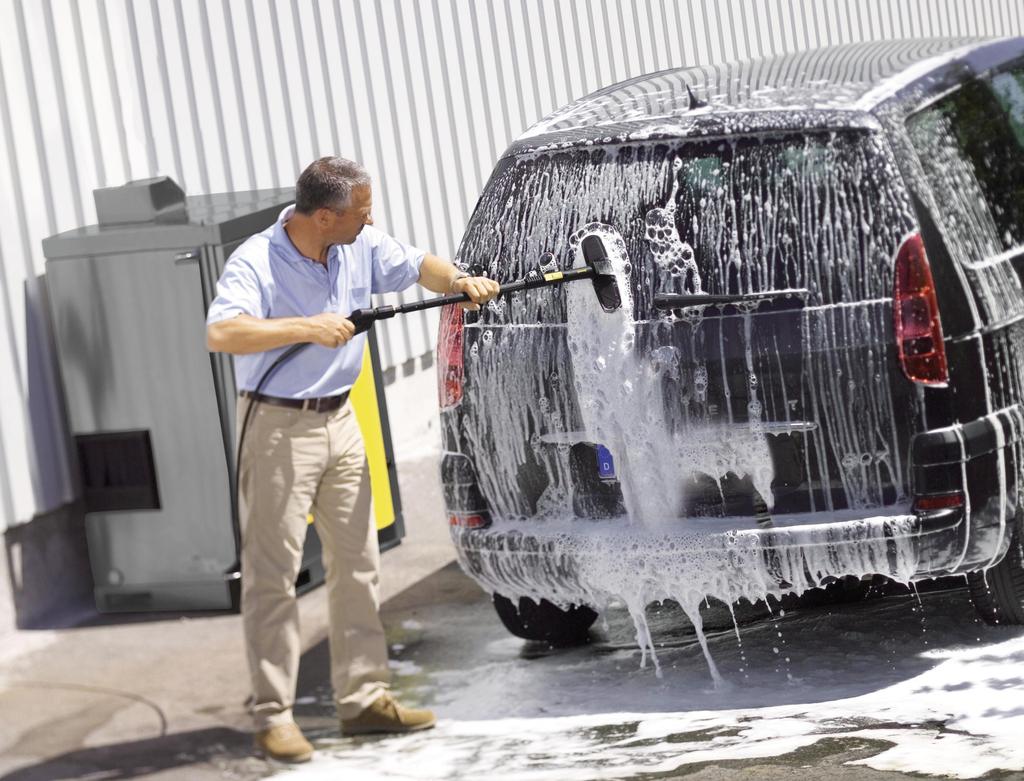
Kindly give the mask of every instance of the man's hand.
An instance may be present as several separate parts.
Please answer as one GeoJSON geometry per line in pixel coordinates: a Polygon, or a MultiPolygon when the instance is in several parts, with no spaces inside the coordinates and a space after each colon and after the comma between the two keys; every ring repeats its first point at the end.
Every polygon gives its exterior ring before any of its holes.
{"type": "Polygon", "coordinates": [[[352,322],[339,314],[327,312],[306,318],[310,330],[309,341],[330,348],[337,348],[348,342],[355,334],[355,327],[352,322]]]}
{"type": "Polygon", "coordinates": [[[464,293],[469,295],[472,301],[459,304],[463,308],[469,310],[479,310],[480,306],[494,299],[500,292],[500,286],[496,281],[485,277],[464,276],[457,279],[451,284],[451,293],[464,293]]]}
{"type": "Polygon", "coordinates": [[[500,286],[493,280],[483,277],[468,276],[449,261],[428,253],[424,257],[420,267],[419,283],[432,292],[444,294],[457,294],[464,293],[469,295],[470,301],[459,304],[465,309],[476,310],[500,294],[500,286]]]}

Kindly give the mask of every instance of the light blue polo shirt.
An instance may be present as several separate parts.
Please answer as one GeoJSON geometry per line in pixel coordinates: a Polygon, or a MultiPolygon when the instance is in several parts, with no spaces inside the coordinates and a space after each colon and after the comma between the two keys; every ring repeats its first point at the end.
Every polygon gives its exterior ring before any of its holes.
{"type": "MultiPolygon", "coordinates": [[[[401,291],[416,283],[425,252],[400,242],[368,224],[351,245],[333,245],[328,252],[328,267],[301,256],[283,226],[295,211],[292,205],[283,211],[274,225],[245,241],[230,255],[217,285],[217,295],[208,312],[207,325],[245,313],[258,318],[310,316],[329,311],[346,315],[356,309],[371,307],[371,294],[401,291]]],[[[350,388],[360,372],[366,339],[364,332],[337,350],[311,344],[280,366],[264,386],[261,393],[286,398],[307,398],[337,395],[350,388]]],[[[233,356],[238,390],[254,390],[261,376],[288,346],[265,352],[233,356]]]]}

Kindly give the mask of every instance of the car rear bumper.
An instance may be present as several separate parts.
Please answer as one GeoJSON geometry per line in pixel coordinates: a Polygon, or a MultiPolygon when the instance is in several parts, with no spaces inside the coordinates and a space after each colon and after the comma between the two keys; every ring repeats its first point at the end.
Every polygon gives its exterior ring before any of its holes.
{"type": "Polygon", "coordinates": [[[964,514],[971,522],[959,526],[959,555],[954,563],[945,565],[948,571],[965,572],[986,568],[998,563],[1008,548],[1019,506],[1018,481],[1021,460],[1020,452],[1024,442],[1024,410],[1019,403],[971,421],[921,433],[914,437],[911,447],[912,481],[915,502],[938,496],[957,494],[962,497],[964,514]]]}
{"type": "MultiPolygon", "coordinates": [[[[622,521],[575,520],[557,524],[542,522],[503,523],[484,529],[451,528],[462,567],[487,590],[510,596],[526,596],[597,605],[611,596],[633,595],[648,602],[692,593],[733,600],[811,589],[833,578],[879,574],[904,582],[980,570],[998,563],[1008,549],[1019,502],[1016,476],[1024,439],[1024,409],[1015,404],[981,419],[917,434],[911,447],[913,501],[957,495],[961,506],[913,511],[908,507],[883,509],[887,513],[868,517],[828,517],[823,523],[806,523],[808,516],[776,517],[774,528],[697,531],[683,519],[675,528],[654,530],[622,521]]],[[[476,491],[469,499],[453,492],[465,487],[451,476],[445,482],[448,507],[486,506],[469,471],[465,480],[476,491]]]]}
{"type": "Polygon", "coordinates": [[[897,514],[811,524],[801,523],[764,529],[722,529],[710,531],[638,529],[623,522],[548,524],[504,524],[486,529],[451,528],[462,568],[486,590],[513,597],[545,598],[562,604],[579,603],[601,606],[610,598],[637,600],[640,605],[663,599],[699,601],[706,595],[731,603],[743,598],[753,601],[769,594],[799,593],[844,576],[883,575],[904,582],[947,573],[961,556],[961,529],[965,522],[962,508],[919,514],[897,514]]]}

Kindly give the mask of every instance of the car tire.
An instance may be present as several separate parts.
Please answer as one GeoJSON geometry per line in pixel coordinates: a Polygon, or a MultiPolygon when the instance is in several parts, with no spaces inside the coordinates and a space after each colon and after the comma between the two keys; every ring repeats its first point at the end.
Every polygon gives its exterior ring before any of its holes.
{"type": "Polygon", "coordinates": [[[979,571],[968,573],[968,581],[973,602],[978,612],[987,623],[1006,625],[1024,625],[1024,557],[1022,557],[1020,523],[1011,540],[1009,549],[1003,559],[996,565],[985,572],[979,571]]]}
{"type": "Polygon", "coordinates": [[[518,604],[496,592],[493,596],[493,604],[499,618],[508,631],[518,637],[529,640],[545,642],[553,646],[564,647],[585,644],[589,639],[589,629],[599,615],[587,605],[571,605],[566,609],[560,608],[547,600],[542,599],[539,603],[525,597],[518,599],[518,604]]]}

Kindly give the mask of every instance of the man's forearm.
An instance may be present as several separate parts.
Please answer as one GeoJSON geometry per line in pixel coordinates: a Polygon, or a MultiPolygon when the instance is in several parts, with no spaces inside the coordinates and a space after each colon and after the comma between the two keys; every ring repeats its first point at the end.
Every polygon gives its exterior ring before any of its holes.
{"type": "Polygon", "coordinates": [[[307,318],[299,317],[261,319],[242,314],[235,317],[212,324],[207,327],[207,346],[210,351],[243,354],[262,352],[291,344],[311,341],[311,329],[307,318]]]}
{"type": "Polygon", "coordinates": [[[454,264],[435,255],[427,253],[424,258],[420,268],[419,284],[433,292],[446,294],[451,292],[452,284],[455,280],[464,275],[454,264]]]}
{"type": "Polygon", "coordinates": [[[494,299],[500,292],[500,287],[497,282],[482,276],[469,276],[448,261],[428,253],[424,258],[420,268],[419,284],[434,292],[445,294],[462,293],[469,299],[460,305],[465,309],[474,310],[494,299]]]}

